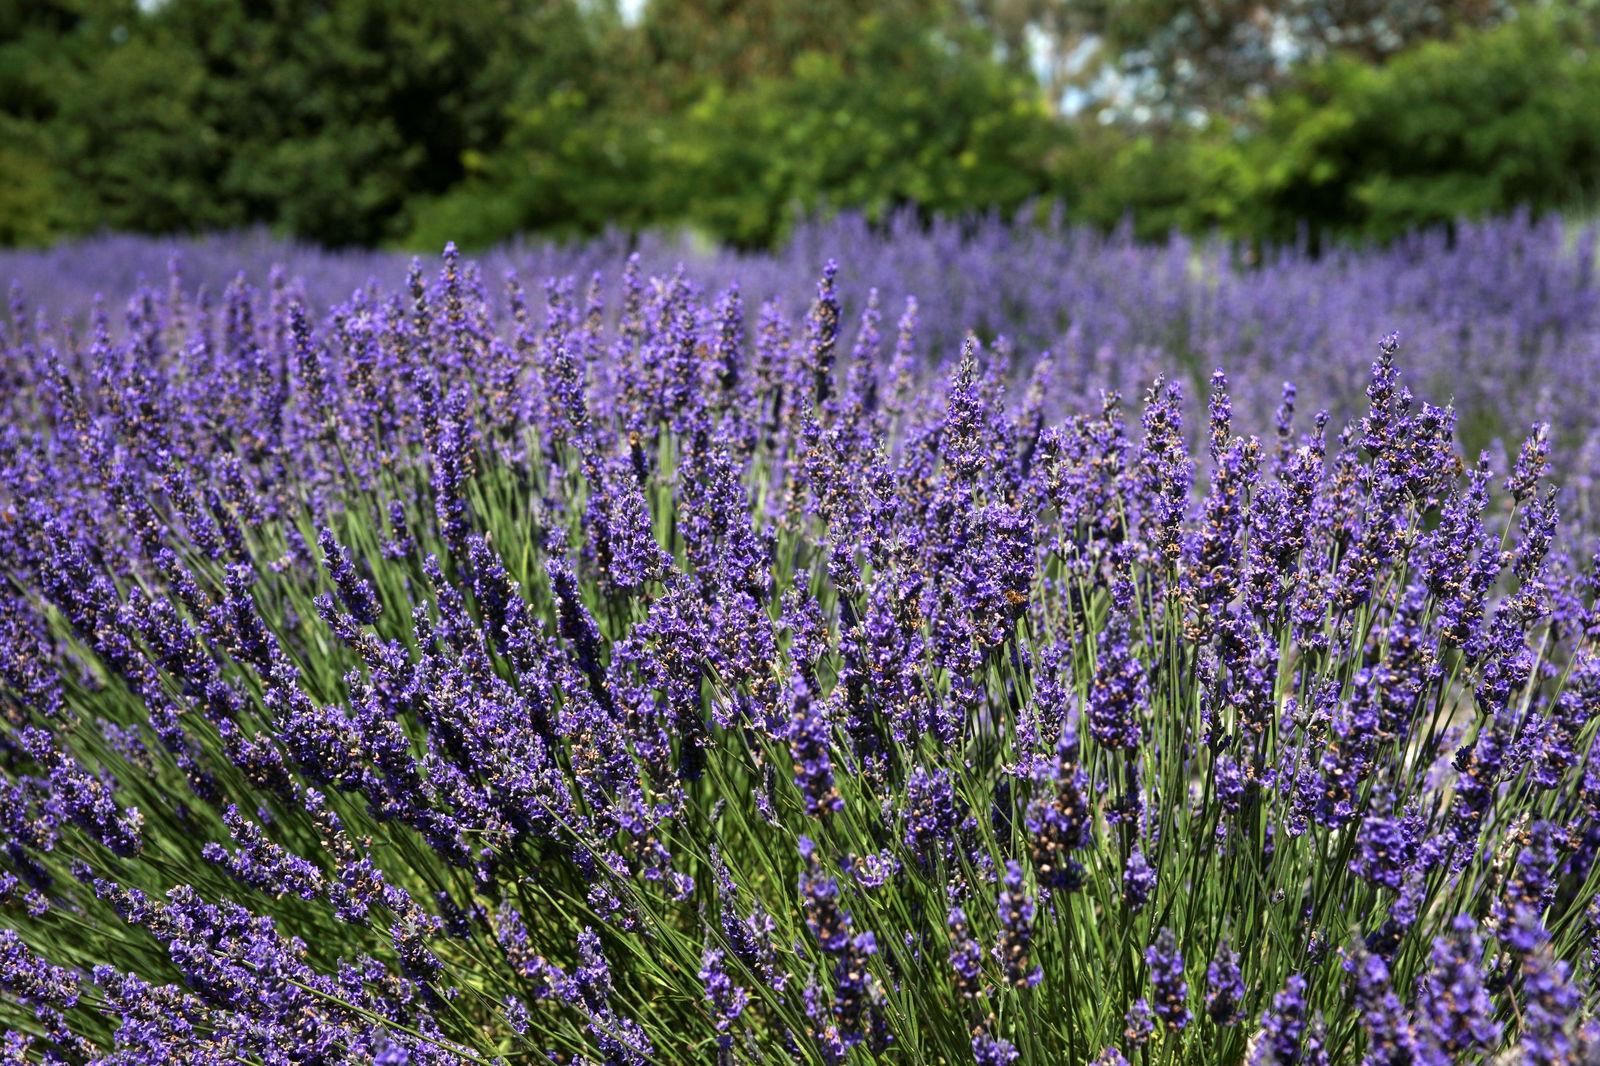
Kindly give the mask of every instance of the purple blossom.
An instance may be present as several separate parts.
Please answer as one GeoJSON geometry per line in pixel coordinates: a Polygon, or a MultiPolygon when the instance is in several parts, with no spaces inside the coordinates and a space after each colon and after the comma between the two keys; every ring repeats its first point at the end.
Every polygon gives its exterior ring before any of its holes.
{"type": "Polygon", "coordinates": [[[1123,873],[1122,884],[1123,900],[1132,912],[1139,912],[1149,900],[1158,880],[1156,870],[1149,865],[1140,849],[1136,846],[1130,854],[1123,873]]]}
{"type": "Polygon", "coordinates": [[[889,217],[870,233],[857,218],[799,224],[795,250],[733,261],[640,236],[614,293],[597,274],[616,242],[516,252],[545,282],[538,307],[513,277],[491,298],[480,267],[454,252],[392,289],[309,252],[321,278],[216,279],[216,300],[171,282],[134,288],[125,309],[14,306],[0,328],[0,885],[3,1054],[33,1061],[481,1062],[530,1050],[595,1064],[748,1059],[847,1061],[930,1054],[989,1062],[1226,1056],[1265,1063],[1567,1061],[1594,1056],[1591,869],[1600,850],[1596,713],[1593,394],[1577,352],[1600,324],[1590,243],[1570,250],[1559,220],[1486,223],[1317,258],[1279,248],[1247,272],[1212,245],[1150,246],[1041,219],[1019,226],[889,217]],[[1198,361],[1230,366],[1188,411],[1176,382],[1198,361]],[[1497,442],[1469,466],[1462,446],[1536,420],[1519,457],[1497,442]],[[1371,368],[1349,358],[1392,322],[1408,332],[1405,380],[1392,333],[1371,368]],[[915,288],[890,353],[881,309],[915,288]],[[863,257],[813,274],[821,246],[863,257]],[[1454,391],[1462,414],[1411,393],[1454,391]],[[766,301],[747,326],[743,293],[766,301]]]}
{"type": "Polygon", "coordinates": [[[1429,958],[1429,968],[1419,981],[1415,1008],[1421,1037],[1440,1061],[1459,1061],[1461,1057],[1492,1048],[1499,1035],[1499,1026],[1494,1019],[1494,1007],[1485,988],[1481,968],[1483,949],[1471,918],[1462,915],[1455,918],[1448,934],[1434,938],[1429,958]]]}
{"type": "Polygon", "coordinates": [[[1223,942],[1207,968],[1205,1010],[1212,1022],[1220,1026],[1237,1025],[1241,1019],[1240,1012],[1246,992],[1237,952],[1223,942]]]}
{"type": "Polygon", "coordinates": [[[970,933],[964,912],[958,907],[951,907],[947,921],[951,942],[949,961],[955,976],[955,986],[958,994],[968,999],[976,997],[983,989],[982,971],[984,952],[970,933]]]}
{"type": "Polygon", "coordinates": [[[796,786],[804,797],[808,812],[817,817],[842,809],[843,803],[835,784],[830,753],[831,725],[802,683],[796,679],[791,690],[791,707],[787,730],[796,786]]]}
{"type": "Polygon", "coordinates": [[[1006,980],[1013,985],[1020,987],[1037,985],[1042,979],[1042,971],[1037,967],[1030,968],[1030,951],[1033,938],[1036,907],[1032,896],[1027,892],[1021,866],[1014,861],[1008,861],[997,903],[1001,929],[995,952],[1006,980]]]}
{"type": "Polygon", "coordinates": [[[711,1011],[718,1036],[719,1047],[726,1051],[731,1045],[730,1029],[739,1019],[750,999],[748,991],[743,987],[734,984],[723,965],[725,954],[721,949],[708,949],[704,955],[699,976],[705,987],[705,997],[711,1011]]]}
{"type": "Polygon", "coordinates": [[[1150,968],[1153,991],[1152,1006],[1155,1013],[1168,1030],[1176,1032],[1187,1027],[1192,1017],[1187,1008],[1188,984],[1183,978],[1184,962],[1173,932],[1163,926],[1152,945],[1145,950],[1145,961],[1150,968]]]}
{"type": "Polygon", "coordinates": [[[1312,1025],[1306,1000],[1307,982],[1301,974],[1291,974],[1283,990],[1274,995],[1271,1007],[1261,1018],[1261,1035],[1251,1060],[1252,1066],[1309,1066],[1327,1061],[1318,1054],[1317,1037],[1312,1025]]]}
{"type": "Polygon", "coordinates": [[[1020,1054],[1016,1048],[1007,1041],[984,1034],[973,1037],[972,1046],[974,1059],[976,1066],[1005,1066],[1017,1060],[1020,1054]]]}
{"type": "Polygon", "coordinates": [[[1155,1030],[1155,1013],[1148,999],[1141,997],[1133,1002],[1125,1013],[1123,1037],[1132,1048],[1141,1048],[1149,1041],[1155,1030]]]}
{"type": "Polygon", "coordinates": [[[1359,832],[1358,854],[1349,863],[1350,870],[1370,883],[1399,891],[1407,872],[1416,861],[1420,847],[1420,837],[1424,824],[1420,816],[1414,813],[1403,814],[1398,817],[1385,816],[1374,813],[1365,819],[1359,832]]]}

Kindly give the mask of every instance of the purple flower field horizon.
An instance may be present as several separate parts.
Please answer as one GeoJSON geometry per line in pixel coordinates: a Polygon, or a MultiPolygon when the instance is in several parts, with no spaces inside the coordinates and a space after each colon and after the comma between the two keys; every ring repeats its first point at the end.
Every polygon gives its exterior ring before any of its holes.
{"type": "MultiPolygon", "coordinates": [[[[1307,411],[1325,406],[1338,417],[1355,413],[1375,337],[1400,332],[1414,388],[1460,411],[1469,448],[1513,448],[1534,421],[1550,422],[1557,450],[1580,454],[1584,488],[1600,457],[1593,424],[1600,387],[1590,362],[1600,358],[1600,247],[1593,225],[1575,229],[1557,216],[1516,216],[1415,233],[1384,248],[1337,248],[1317,258],[1291,246],[1248,254],[1228,242],[1198,242],[1179,235],[1157,245],[1049,219],[1043,224],[992,216],[926,223],[906,212],[875,228],[859,215],[803,222],[776,253],[736,253],[668,234],[613,234],[566,244],[518,241],[473,256],[493,304],[508,270],[534,286],[551,277],[616,278],[629,254],[637,254],[645,274],[666,277],[678,270],[709,292],[738,281],[752,305],[771,299],[793,317],[811,300],[806,281],[828,258],[838,259],[844,314],[858,314],[871,288],[887,308],[918,297],[925,358],[935,367],[953,362],[968,331],[1003,347],[1020,367],[1047,352],[1076,393],[1092,401],[1102,387],[1135,394],[1159,372],[1200,393],[1216,368],[1233,376],[1236,403],[1269,418],[1284,382],[1294,382],[1307,411]]],[[[19,287],[35,314],[83,313],[98,294],[114,317],[141,284],[165,291],[175,266],[185,288],[219,294],[240,274],[255,287],[270,287],[275,270],[321,311],[361,288],[398,286],[415,257],[399,252],[323,249],[254,232],[185,238],[114,235],[68,242],[47,250],[0,250],[0,283],[19,287]]]]}
{"type": "Polygon", "coordinates": [[[427,259],[325,255],[248,236],[189,242],[169,277],[170,243],[117,238],[0,259],[18,279],[0,349],[0,1063],[603,1064],[1318,1066],[1600,1062],[1600,573],[1589,496],[1600,436],[1594,234],[1520,216],[1315,259],[1290,248],[1243,267],[1229,248],[988,221],[869,231],[858,218],[808,224],[776,255],[734,256],[648,240],[427,259]]]}

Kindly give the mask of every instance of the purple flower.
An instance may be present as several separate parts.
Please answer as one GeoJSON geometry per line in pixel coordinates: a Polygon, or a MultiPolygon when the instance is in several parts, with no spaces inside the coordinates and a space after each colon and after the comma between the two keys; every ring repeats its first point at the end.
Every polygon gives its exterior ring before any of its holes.
{"type": "Polygon", "coordinates": [[[835,785],[830,752],[832,733],[831,725],[800,680],[792,681],[790,698],[791,708],[786,732],[794,767],[794,781],[805,800],[808,813],[820,817],[843,809],[843,802],[835,785]]]}
{"type": "Polygon", "coordinates": [[[719,949],[708,949],[704,955],[699,977],[705,988],[705,998],[710,1008],[720,1049],[727,1050],[733,1041],[729,1031],[749,1003],[749,993],[745,988],[734,984],[724,968],[725,953],[719,949]]]}
{"type": "Polygon", "coordinates": [[[892,1060],[890,1020],[965,1062],[1223,1058],[1309,1065],[1366,1058],[1374,1066],[1595,1057],[1592,869],[1600,852],[1600,568],[1589,545],[1599,442],[1581,348],[1600,322],[1591,240],[1573,249],[1559,220],[1464,224],[1384,249],[1314,257],[1281,248],[1248,270],[1180,239],[1164,250],[1035,218],[1027,226],[890,217],[882,241],[853,217],[799,225],[795,248],[768,256],[699,256],[673,270],[677,246],[644,234],[613,298],[593,273],[612,243],[516,252],[547,280],[537,308],[514,278],[491,300],[478,267],[449,248],[435,277],[418,267],[392,292],[364,279],[381,260],[310,257],[310,284],[216,280],[220,297],[139,285],[117,322],[101,307],[37,310],[16,297],[0,335],[0,906],[17,931],[0,935],[1,1057],[61,1061],[381,1061],[447,1066],[534,1049],[605,1066],[708,1059],[892,1060]],[[1463,464],[1456,411],[1411,395],[1390,333],[1370,370],[1347,357],[1386,318],[1416,338],[1412,381],[1451,383],[1472,438],[1539,419],[1523,449],[1463,464]],[[1189,412],[1172,375],[1222,354],[1232,367],[1189,412]],[[826,244],[863,256],[797,288],[783,279],[826,244]],[[889,353],[881,313],[890,294],[918,289],[889,353]],[[1120,396],[1155,379],[1132,429],[1120,396]],[[747,328],[743,293],[767,298],[747,328]]]}
{"type": "Polygon", "coordinates": [[[1428,969],[1419,981],[1415,1008],[1420,1035],[1432,1051],[1443,1057],[1440,1061],[1460,1061],[1463,1057],[1492,1049],[1500,1033],[1493,1005],[1484,986],[1481,968],[1483,949],[1472,918],[1462,915],[1454,919],[1448,933],[1433,940],[1428,969]]]}
{"type": "Polygon", "coordinates": [[[1174,566],[1183,550],[1181,525],[1189,509],[1193,473],[1182,431],[1181,391],[1175,382],[1169,383],[1158,377],[1147,393],[1143,418],[1144,438],[1139,450],[1137,486],[1141,503],[1140,515],[1142,538],[1153,550],[1158,560],[1174,566]]]}
{"type": "MultiPolygon", "coordinates": [[[[1133,639],[1125,607],[1113,608],[1109,624],[1100,637],[1097,649],[1097,668],[1088,694],[1087,709],[1090,733],[1099,744],[1129,752],[1137,750],[1142,737],[1142,724],[1149,714],[1145,667],[1133,652],[1138,643],[1133,639]]],[[[1131,600],[1132,588],[1124,583],[1120,589],[1122,601],[1131,600]]]]}
{"type": "Polygon", "coordinates": [[[358,574],[347,549],[338,543],[331,529],[325,527],[320,531],[318,542],[324,556],[323,564],[331,576],[348,611],[358,624],[375,624],[383,609],[369,581],[358,574]]]}
{"type": "Polygon", "coordinates": [[[1129,856],[1123,875],[1123,900],[1131,912],[1136,913],[1142,909],[1148,901],[1157,884],[1157,871],[1149,865],[1140,849],[1136,846],[1129,856]]]}
{"type": "Polygon", "coordinates": [[[1145,962],[1150,967],[1153,990],[1152,1007],[1156,1015],[1169,1031],[1181,1031],[1188,1026],[1191,1016],[1187,1008],[1188,984],[1183,978],[1184,963],[1174,935],[1170,929],[1163,927],[1159,932],[1154,943],[1145,949],[1145,962]]]}
{"type": "Polygon", "coordinates": [[[26,1002],[65,1008],[76,1006],[79,997],[80,976],[72,971],[52,965],[31,950],[13,929],[0,930],[0,989],[26,1002]]]}
{"type": "Polygon", "coordinates": [[[1374,954],[1365,954],[1349,965],[1354,971],[1355,998],[1367,1038],[1368,1046],[1366,1061],[1374,1066],[1408,1066],[1422,1061],[1422,1050],[1409,1014],[1392,987],[1389,970],[1383,959],[1374,954]]]}
{"type": "Polygon", "coordinates": [[[976,1066],[1007,1066],[1018,1059],[1019,1051],[1007,1041],[984,1034],[980,1034],[972,1038],[972,1048],[976,1066]]]}
{"type": "Polygon", "coordinates": [[[1134,1002],[1124,1014],[1124,1038],[1133,1049],[1143,1047],[1154,1033],[1155,1027],[1155,1014],[1148,999],[1141,997],[1134,1002]]]}
{"type": "Polygon", "coordinates": [[[1539,951],[1528,958],[1523,967],[1521,1052],[1529,1066],[1551,1066],[1578,1061],[1579,1043],[1576,1032],[1582,995],[1572,982],[1572,970],[1565,962],[1555,959],[1546,951],[1539,951]]]}
{"type": "Polygon", "coordinates": [[[1081,867],[1072,856],[1073,852],[1088,845],[1091,838],[1086,777],[1077,762],[1078,750],[1076,736],[1068,726],[1057,743],[1055,768],[1045,768],[1035,786],[1042,790],[1028,803],[1023,824],[1031,838],[1031,857],[1041,885],[1053,889],[1073,890],[1081,884],[1081,867]]]}
{"type": "Polygon", "coordinates": [[[1241,1020],[1240,1011],[1246,991],[1239,962],[1239,955],[1224,941],[1207,967],[1205,1010],[1212,1022],[1220,1026],[1234,1026],[1241,1020]]]}
{"type": "Polygon", "coordinates": [[[971,935],[964,912],[958,907],[951,907],[947,922],[952,945],[949,954],[949,961],[955,976],[955,987],[959,995],[967,999],[975,998],[983,989],[982,970],[984,952],[971,935]]]}
{"type": "Polygon", "coordinates": [[[1424,825],[1422,818],[1413,812],[1396,817],[1372,814],[1363,821],[1359,834],[1357,855],[1349,863],[1350,870],[1368,882],[1396,891],[1400,889],[1406,874],[1416,860],[1420,849],[1420,838],[1424,825]]]}
{"type": "Polygon", "coordinates": [[[1529,436],[1523,441],[1519,455],[1513,470],[1506,480],[1504,487],[1515,503],[1519,504],[1531,497],[1548,464],[1550,448],[1550,426],[1543,422],[1535,422],[1531,428],[1529,436]]]}
{"type": "Polygon", "coordinates": [[[890,1038],[880,1004],[881,992],[876,977],[871,973],[869,960],[877,953],[876,939],[870,931],[863,931],[848,941],[835,964],[835,993],[834,1016],[837,1020],[841,1041],[849,1048],[866,1041],[874,1052],[880,1052],[889,1044],[890,1038]]]}
{"type": "Polygon", "coordinates": [[[816,854],[816,846],[808,837],[799,838],[799,852],[806,865],[799,885],[808,927],[824,951],[834,954],[844,951],[849,941],[852,922],[849,915],[838,907],[839,888],[837,879],[825,873],[816,854]]]}
{"type": "Polygon", "coordinates": [[[1033,938],[1036,909],[1033,898],[1027,891],[1021,866],[1008,859],[997,903],[1001,929],[995,953],[1007,981],[1015,987],[1030,987],[1039,983],[1042,978],[1042,970],[1037,967],[1030,968],[1030,952],[1033,938]]]}
{"type": "Polygon", "coordinates": [[[1316,1061],[1308,1034],[1310,1028],[1306,998],[1307,982],[1300,974],[1292,974],[1287,980],[1285,988],[1274,996],[1271,1008],[1261,1018],[1261,1031],[1250,1066],[1299,1066],[1316,1061]]]}
{"type": "Polygon", "coordinates": [[[962,801],[954,790],[952,778],[947,769],[914,766],[906,780],[903,813],[905,828],[902,839],[906,847],[926,865],[931,866],[937,857],[948,857],[956,847],[958,830],[965,820],[962,801]]]}
{"type": "Polygon", "coordinates": [[[776,925],[773,917],[764,910],[758,900],[751,901],[749,915],[741,914],[739,903],[740,893],[731,873],[723,862],[719,850],[713,846],[711,853],[712,864],[716,870],[720,899],[721,929],[735,957],[753,972],[762,976],[770,987],[781,992],[787,982],[788,972],[780,969],[772,938],[776,925]]]}

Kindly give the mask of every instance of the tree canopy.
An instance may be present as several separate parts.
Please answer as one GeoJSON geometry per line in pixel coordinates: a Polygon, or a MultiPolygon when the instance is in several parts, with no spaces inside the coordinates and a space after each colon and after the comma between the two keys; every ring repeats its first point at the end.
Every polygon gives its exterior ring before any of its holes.
{"type": "Polygon", "coordinates": [[[1278,236],[1304,222],[1332,233],[1373,235],[1456,214],[1579,203],[1592,194],[1600,118],[1580,103],[1594,88],[1595,15],[1584,6],[1485,0],[887,0],[649,0],[632,20],[606,0],[26,0],[0,8],[0,242],[25,245],[104,228],[168,233],[260,225],[329,245],[485,244],[518,232],[573,233],[683,225],[742,246],[772,243],[800,213],[856,208],[875,218],[907,205],[939,214],[1016,207],[1032,199],[1062,201],[1070,216],[1111,226],[1130,213],[1141,231],[1220,227],[1243,236],[1278,236]]]}

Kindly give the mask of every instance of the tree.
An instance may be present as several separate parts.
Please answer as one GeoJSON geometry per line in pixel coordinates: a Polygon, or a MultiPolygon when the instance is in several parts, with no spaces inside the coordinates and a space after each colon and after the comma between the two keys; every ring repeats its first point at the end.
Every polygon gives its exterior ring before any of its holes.
{"type": "Polygon", "coordinates": [[[758,80],[787,76],[801,57],[808,54],[843,55],[854,46],[862,20],[869,17],[913,32],[941,19],[952,20],[958,13],[936,0],[648,0],[639,25],[642,67],[650,73],[645,88],[649,105],[660,107],[695,99],[709,84],[735,91],[758,80]]]}
{"type": "Polygon", "coordinates": [[[1422,41],[1447,37],[1458,28],[1493,25],[1515,6],[1512,0],[967,0],[975,17],[990,25],[1010,48],[1025,50],[1055,101],[1074,89],[1080,104],[1113,119],[1180,123],[1205,115],[1240,115],[1250,102],[1291,81],[1297,70],[1337,55],[1369,62],[1380,61],[1422,41]]]}
{"type": "Polygon", "coordinates": [[[139,15],[132,0],[25,0],[0,6],[0,244],[43,244],[60,232],[82,227],[96,216],[90,202],[63,164],[60,118],[67,94],[79,71],[97,64],[139,15]]]}
{"type": "Polygon", "coordinates": [[[463,177],[465,153],[493,148],[505,129],[503,106],[519,79],[519,64],[537,60],[539,31],[571,10],[570,4],[548,2],[527,13],[507,0],[454,0],[448,5],[422,0],[351,0],[330,4],[307,0],[168,0],[151,19],[151,33],[169,35],[204,71],[194,102],[198,130],[216,138],[221,154],[215,193],[232,211],[329,244],[374,243],[404,233],[409,198],[442,192],[463,177]]]}
{"type": "Polygon", "coordinates": [[[988,207],[1010,208],[1051,191],[1050,157],[1067,133],[1052,121],[1035,83],[995,62],[983,38],[963,42],[934,25],[911,28],[890,19],[870,16],[857,21],[842,52],[805,51],[795,58],[788,76],[759,76],[742,89],[709,88],[685,113],[677,135],[664,143],[658,197],[721,237],[743,244],[769,244],[800,212],[851,206],[877,219],[903,204],[948,214],[988,207]]]}
{"type": "Polygon", "coordinates": [[[525,84],[581,75],[586,29],[577,0],[453,0],[448,5],[425,0],[171,0],[143,5],[92,0],[32,5],[6,50],[24,62],[0,65],[20,74],[0,77],[0,132],[10,132],[0,162],[14,178],[0,199],[0,238],[26,237],[7,217],[26,216],[32,201],[71,202],[77,222],[53,224],[166,233],[260,224],[332,245],[381,243],[405,235],[418,199],[439,195],[465,178],[471,160],[498,147],[511,122],[508,106],[525,84]]]}
{"type": "Polygon", "coordinates": [[[1312,71],[1298,88],[1262,105],[1253,127],[1254,135],[1230,148],[1213,148],[1213,173],[1229,173],[1254,207],[1238,220],[1254,231],[1283,237],[1300,225],[1385,239],[1411,228],[1527,207],[1539,211],[1582,202],[1600,191],[1600,117],[1589,102],[1600,98],[1600,67],[1594,23],[1570,9],[1531,10],[1502,27],[1420,46],[1380,67],[1345,58],[1312,71]]]}

